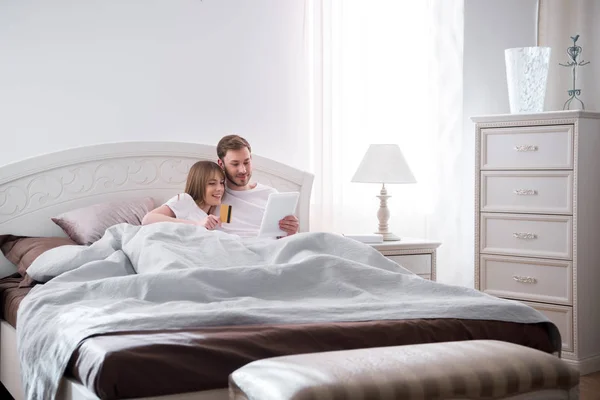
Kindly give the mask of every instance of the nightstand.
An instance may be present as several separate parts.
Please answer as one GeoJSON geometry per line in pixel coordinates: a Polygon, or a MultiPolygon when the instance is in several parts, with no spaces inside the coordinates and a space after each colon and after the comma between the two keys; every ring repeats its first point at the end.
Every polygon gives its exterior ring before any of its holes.
{"type": "Polygon", "coordinates": [[[413,238],[403,238],[399,241],[385,241],[382,243],[374,243],[370,245],[379,251],[385,256],[405,268],[413,272],[426,279],[436,281],[436,249],[442,244],[439,242],[413,238]]]}

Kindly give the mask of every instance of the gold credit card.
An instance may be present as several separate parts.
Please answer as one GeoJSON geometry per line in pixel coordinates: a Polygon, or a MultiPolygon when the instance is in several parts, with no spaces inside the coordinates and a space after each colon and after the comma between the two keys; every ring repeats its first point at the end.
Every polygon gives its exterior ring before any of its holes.
{"type": "Polygon", "coordinates": [[[221,222],[226,223],[230,223],[231,219],[232,206],[230,205],[222,204],[220,207],[220,218],[221,222]]]}

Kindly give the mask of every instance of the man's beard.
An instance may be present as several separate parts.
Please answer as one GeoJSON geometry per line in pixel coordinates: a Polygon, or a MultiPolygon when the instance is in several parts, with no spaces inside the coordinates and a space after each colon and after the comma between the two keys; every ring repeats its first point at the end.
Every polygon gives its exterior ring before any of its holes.
{"type": "Polygon", "coordinates": [[[246,183],[242,184],[239,183],[234,180],[234,177],[228,172],[226,168],[224,168],[224,172],[227,179],[230,183],[238,187],[243,187],[247,185],[251,177],[251,174],[246,174],[247,178],[247,179],[246,183]]]}

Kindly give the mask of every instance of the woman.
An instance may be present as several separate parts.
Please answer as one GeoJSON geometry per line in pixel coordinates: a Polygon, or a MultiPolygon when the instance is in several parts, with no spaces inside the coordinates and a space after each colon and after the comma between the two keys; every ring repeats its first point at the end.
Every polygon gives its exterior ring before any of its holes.
{"type": "Polygon", "coordinates": [[[143,219],[142,224],[145,225],[160,222],[175,222],[202,226],[209,230],[213,230],[220,227],[221,223],[218,217],[214,215],[215,208],[221,204],[221,200],[224,193],[225,176],[222,169],[215,163],[211,161],[199,161],[192,166],[188,174],[185,191],[168,200],[165,204],[149,212],[143,219]]]}

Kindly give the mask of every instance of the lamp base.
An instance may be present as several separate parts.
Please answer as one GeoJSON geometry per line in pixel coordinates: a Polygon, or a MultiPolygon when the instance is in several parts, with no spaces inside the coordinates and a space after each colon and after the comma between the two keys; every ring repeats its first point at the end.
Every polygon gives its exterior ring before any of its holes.
{"type": "Polygon", "coordinates": [[[376,196],[380,199],[380,207],[377,214],[379,220],[378,231],[374,233],[383,235],[383,241],[398,241],[402,239],[389,231],[388,226],[388,221],[390,217],[390,213],[387,204],[387,199],[392,196],[388,195],[384,184],[383,183],[380,195],[376,196]]]}
{"type": "Polygon", "coordinates": [[[374,232],[383,236],[383,241],[400,241],[401,239],[400,237],[390,232],[374,232]]]}

